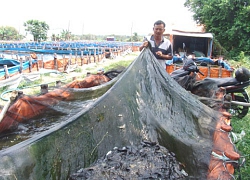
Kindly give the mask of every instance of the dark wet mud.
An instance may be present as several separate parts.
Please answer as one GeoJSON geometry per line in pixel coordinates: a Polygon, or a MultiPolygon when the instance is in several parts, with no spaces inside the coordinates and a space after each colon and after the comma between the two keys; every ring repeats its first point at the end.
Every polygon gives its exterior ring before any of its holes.
{"type": "Polygon", "coordinates": [[[183,165],[177,161],[174,153],[169,151],[164,147],[157,144],[153,142],[146,141],[142,141],[139,146],[128,146],[119,148],[115,147],[104,156],[98,160],[88,168],[81,168],[75,173],[71,175],[70,180],[86,180],[109,179],[114,179],[118,180],[127,179],[147,180],[152,179],[186,179],[189,175],[182,169],[183,165]]]}

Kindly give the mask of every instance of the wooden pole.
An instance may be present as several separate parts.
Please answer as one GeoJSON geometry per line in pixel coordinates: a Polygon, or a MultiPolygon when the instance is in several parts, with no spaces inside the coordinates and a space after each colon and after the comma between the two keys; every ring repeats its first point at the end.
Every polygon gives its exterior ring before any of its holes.
{"type": "Polygon", "coordinates": [[[77,50],[75,53],[75,64],[77,64],[77,58],[78,54],[77,56],[77,50]]]}
{"type": "Polygon", "coordinates": [[[68,65],[71,65],[72,53],[70,53],[69,58],[68,65]]]}
{"type": "Polygon", "coordinates": [[[66,62],[66,59],[64,53],[63,56],[63,71],[66,71],[67,67],[67,63],[69,62],[66,62]]]}
{"type": "Polygon", "coordinates": [[[42,68],[44,68],[44,64],[43,55],[42,53],[41,58],[42,64],[42,68]]]}
{"type": "Polygon", "coordinates": [[[81,66],[83,66],[84,62],[83,51],[81,51],[81,66]]]}
{"type": "Polygon", "coordinates": [[[5,79],[9,78],[9,74],[7,65],[4,65],[5,75],[5,79]]]}
{"type": "Polygon", "coordinates": [[[90,64],[91,62],[91,51],[89,51],[89,60],[88,58],[90,64]]]}
{"type": "Polygon", "coordinates": [[[54,53],[54,69],[57,70],[58,70],[57,59],[57,55],[58,54],[54,53]]]}
{"type": "Polygon", "coordinates": [[[94,50],[94,61],[96,64],[96,47],[94,50]]]}
{"type": "Polygon", "coordinates": [[[29,58],[29,72],[32,72],[32,61],[31,57],[27,57],[29,58]]]}
{"type": "Polygon", "coordinates": [[[98,45],[97,52],[98,62],[100,62],[100,58],[99,54],[100,50],[100,47],[98,45]]]}
{"type": "Polygon", "coordinates": [[[20,67],[19,72],[21,75],[23,67],[23,61],[21,57],[20,59],[20,67]]]}
{"type": "Polygon", "coordinates": [[[38,58],[36,61],[36,66],[38,72],[40,68],[39,67],[38,58]]]}
{"type": "Polygon", "coordinates": [[[89,64],[89,55],[87,54],[86,56],[87,60],[87,64],[89,64]]]}

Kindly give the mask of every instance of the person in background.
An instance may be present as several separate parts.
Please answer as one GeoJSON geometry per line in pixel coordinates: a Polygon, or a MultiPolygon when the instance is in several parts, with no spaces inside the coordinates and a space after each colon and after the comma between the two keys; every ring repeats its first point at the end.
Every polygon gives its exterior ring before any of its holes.
{"type": "Polygon", "coordinates": [[[223,56],[219,56],[219,57],[216,63],[217,64],[222,67],[230,71],[234,71],[234,68],[229,65],[226,60],[224,60],[223,56]]]}
{"type": "Polygon", "coordinates": [[[170,41],[162,35],[165,31],[165,23],[161,20],[159,20],[154,23],[153,31],[153,35],[145,37],[143,41],[142,47],[141,45],[139,48],[141,52],[142,50],[142,49],[149,46],[149,42],[152,48],[151,49],[151,50],[154,55],[165,70],[166,68],[166,60],[170,60],[173,58],[173,54],[172,45],[170,41]]]}

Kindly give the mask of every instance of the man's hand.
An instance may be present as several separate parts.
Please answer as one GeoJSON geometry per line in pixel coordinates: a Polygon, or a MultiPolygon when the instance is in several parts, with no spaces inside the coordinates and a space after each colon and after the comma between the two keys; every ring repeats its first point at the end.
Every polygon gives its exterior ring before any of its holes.
{"type": "Polygon", "coordinates": [[[148,46],[148,41],[143,42],[143,46],[142,44],[143,48],[149,47],[148,46]]]}
{"type": "Polygon", "coordinates": [[[139,50],[142,51],[142,49],[148,47],[149,46],[149,42],[148,41],[144,41],[146,42],[143,42],[142,46],[139,47],[139,50]]]}
{"type": "Polygon", "coordinates": [[[161,51],[157,51],[156,54],[157,55],[160,57],[162,57],[162,55],[163,55],[161,51]]]}

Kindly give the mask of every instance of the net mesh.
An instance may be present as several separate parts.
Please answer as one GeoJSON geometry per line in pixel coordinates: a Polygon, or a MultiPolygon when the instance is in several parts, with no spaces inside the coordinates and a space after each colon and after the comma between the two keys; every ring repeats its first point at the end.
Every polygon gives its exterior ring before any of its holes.
{"type": "MultiPolygon", "coordinates": [[[[5,124],[0,128],[9,128],[6,122],[13,122],[13,126],[17,125],[17,122],[25,121],[42,113],[49,113],[48,108],[59,114],[69,115],[69,113],[73,114],[82,109],[82,104],[75,108],[71,101],[82,101],[100,96],[93,106],[81,115],[81,118],[86,120],[91,131],[91,139],[99,143],[91,153],[96,152],[99,158],[115,146],[120,147],[126,145],[137,145],[144,139],[158,143],[176,154],[176,158],[185,165],[185,170],[189,175],[190,178],[204,179],[217,179],[223,176],[231,178],[233,173],[230,163],[225,163],[225,161],[214,157],[211,153],[216,152],[221,155],[227,150],[235,152],[234,146],[231,142],[227,132],[220,132],[222,125],[227,125],[230,118],[228,114],[219,112],[221,105],[214,110],[202,103],[189,92],[184,89],[168,75],[168,74],[159,64],[149,49],[144,49],[128,68],[120,74],[117,79],[109,81],[111,79],[101,79],[101,84],[107,81],[110,82],[102,86],[96,86],[100,89],[93,96],[93,89],[82,90],[84,82],[88,80],[80,81],[75,81],[62,88],[57,89],[37,97],[32,97],[24,95],[19,98],[9,109],[6,115],[1,123],[5,124]],[[68,112],[70,108],[75,110],[68,112]],[[89,95],[87,91],[92,91],[89,95]]],[[[86,158],[89,151],[81,152],[81,161],[86,162],[86,158]]],[[[76,165],[71,165],[72,170],[76,170],[76,165]]],[[[61,177],[64,177],[63,172],[61,172],[61,177]]],[[[100,84],[93,82],[96,85],[100,84]]]]}

